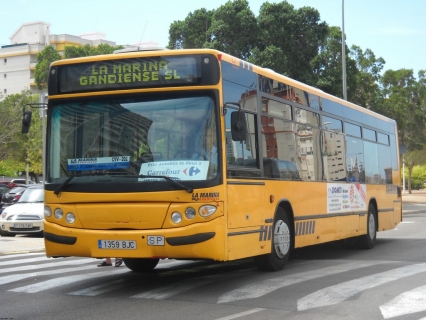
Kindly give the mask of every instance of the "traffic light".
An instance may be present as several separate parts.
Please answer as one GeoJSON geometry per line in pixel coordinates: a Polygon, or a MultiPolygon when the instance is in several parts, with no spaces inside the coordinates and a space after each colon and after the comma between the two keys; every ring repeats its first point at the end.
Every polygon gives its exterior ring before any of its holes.
{"type": "Polygon", "coordinates": [[[32,115],[32,111],[25,111],[23,115],[22,124],[22,128],[21,132],[25,134],[28,133],[30,127],[32,115]]]}

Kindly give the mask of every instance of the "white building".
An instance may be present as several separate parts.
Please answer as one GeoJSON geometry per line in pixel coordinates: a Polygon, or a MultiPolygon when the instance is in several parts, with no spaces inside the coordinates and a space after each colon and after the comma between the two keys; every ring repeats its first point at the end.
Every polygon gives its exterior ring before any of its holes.
{"type": "Polygon", "coordinates": [[[34,93],[39,93],[35,83],[34,74],[35,68],[37,61],[37,54],[43,50],[47,44],[53,45],[60,54],[63,53],[65,46],[83,46],[87,44],[91,46],[97,46],[100,44],[107,44],[111,46],[116,46],[115,42],[105,40],[105,34],[98,32],[87,33],[77,36],[65,34],[58,35],[50,34],[50,28],[51,24],[40,21],[23,24],[10,36],[10,45],[1,46],[0,51],[0,101],[5,95],[19,93],[23,90],[29,89],[34,93]]]}

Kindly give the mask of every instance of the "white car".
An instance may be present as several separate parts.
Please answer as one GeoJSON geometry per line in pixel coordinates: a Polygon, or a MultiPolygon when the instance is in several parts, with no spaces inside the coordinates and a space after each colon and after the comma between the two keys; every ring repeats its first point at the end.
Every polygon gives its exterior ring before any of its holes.
{"type": "Polygon", "coordinates": [[[17,234],[34,234],[38,236],[43,236],[44,208],[44,190],[43,185],[35,185],[27,188],[22,195],[18,202],[4,209],[0,218],[0,235],[13,237],[17,234]]]}

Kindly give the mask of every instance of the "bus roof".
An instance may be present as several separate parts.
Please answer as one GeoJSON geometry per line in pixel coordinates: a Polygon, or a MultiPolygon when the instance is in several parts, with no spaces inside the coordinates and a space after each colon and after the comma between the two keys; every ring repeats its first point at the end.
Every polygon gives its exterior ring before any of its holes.
{"type": "Polygon", "coordinates": [[[368,109],[329,94],[319,89],[303,83],[278,73],[268,68],[263,68],[217,50],[209,49],[189,49],[171,50],[163,48],[149,48],[137,50],[133,47],[115,51],[113,54],[99,55],[59,60],[52,63],[51,66],[57,66],[84,63],[89,62],[113,60],[130,58],[160,56],[169,56],[191,54],[211,54],[215,56],[220,60],[225,61],[234,65],[256,73],[287,84],[307,92],[330,100],[343,105],[352,109],[358,110],[391,123],[395,123],[395,121],[389,118],[368,109]]]}

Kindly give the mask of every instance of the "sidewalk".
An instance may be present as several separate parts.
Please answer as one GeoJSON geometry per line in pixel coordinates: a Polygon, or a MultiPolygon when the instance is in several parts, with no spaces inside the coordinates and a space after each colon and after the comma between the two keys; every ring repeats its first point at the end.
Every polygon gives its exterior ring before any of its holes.
{"type": "Polygon", "coordinates": [[[19,253],[40,252],[44,252],[45,250],[44,242],[44,238],[38,238],[26,236],[17,236],[13,237],[0,237],[0,255],[13,254],[19,253]]]}
{"type": "MultiPolygon", "coordinates": [[[[44,238],[35,238],[27,236],[17,236],[15,237],[0,237],[0,256],[4,255],[20,253],[37,252],[44,252],[44,238]]],[[[412,190],[411,194],[408,193],[408,191],[402,195],[403,205],[403,214],[426,213],[426,190],[412,190]]]]}

